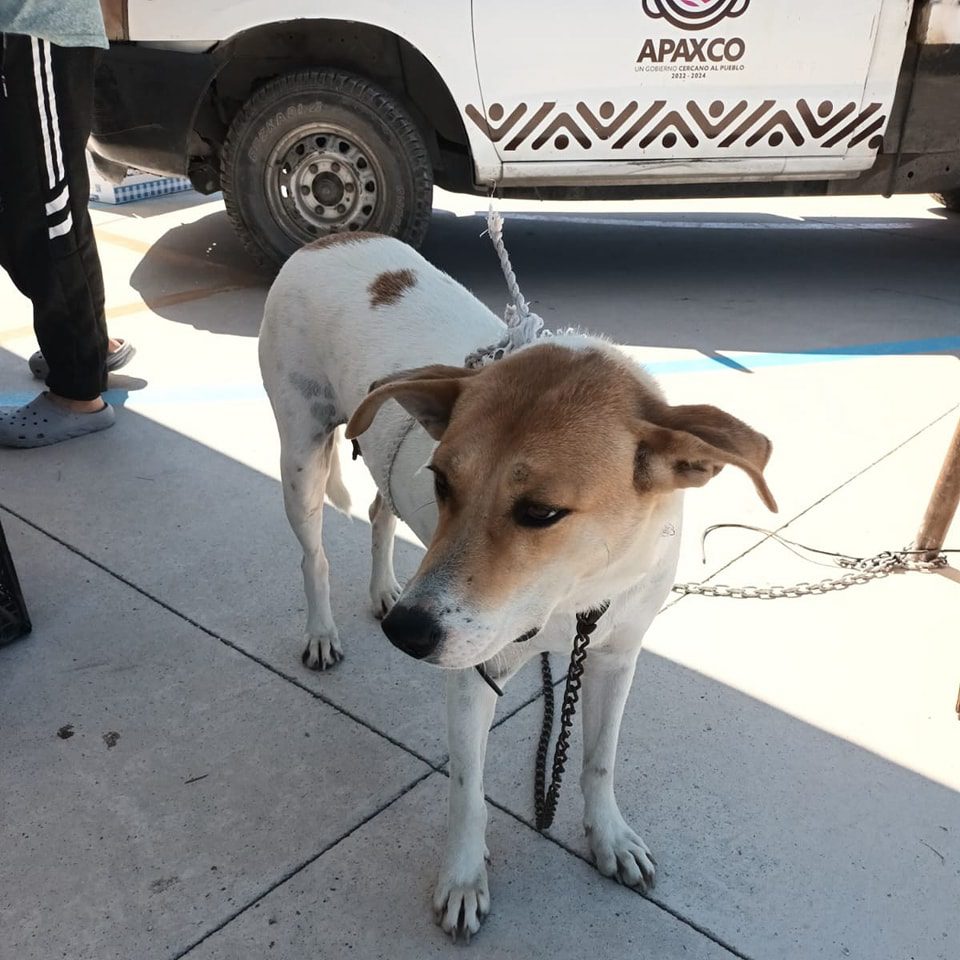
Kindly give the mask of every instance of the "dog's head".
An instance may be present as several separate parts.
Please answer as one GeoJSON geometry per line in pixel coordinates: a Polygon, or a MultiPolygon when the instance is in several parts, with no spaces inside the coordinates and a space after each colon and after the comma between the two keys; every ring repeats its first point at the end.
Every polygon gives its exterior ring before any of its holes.
{"type": "Polygon", "coordinates": [[[386,400],[399,402],[438,443],[431,460],[439,518],[435,533],[417,572],[382,626],[393,643],[408,653],[446,668],[464,668],[486,661],[512,641],[539,629],[555,609],[573,610],[594,605],[628,587],[649,570],[669,502],[681,488],[703,485],[729,463],[747,473],[766,506],[777,509],[762,474],[772,448],[767,438],[714,406],[668,406],[650,378],[608,347],[573,349],[555,343],[531,346],[477,371],[437,365],[399,373],[376,383],[348,423],[347,438],[361,436],[386,400]]]}

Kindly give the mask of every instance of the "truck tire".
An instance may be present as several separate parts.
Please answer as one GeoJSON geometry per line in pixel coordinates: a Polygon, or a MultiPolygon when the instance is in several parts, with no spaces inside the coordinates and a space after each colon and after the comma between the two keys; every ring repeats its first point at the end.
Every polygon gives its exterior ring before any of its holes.
{"type": "Polygon", "coordinates": [[[428,228],[432,206],[432,170],[423,136],[396,98],[361,77],[336,70],[295,72],[269,81],[245,103],[230,126],[221,157],[221,180],[227,213],[250,255],[263,267],[273,272],[303,244],[332,233],[362,230],[395,236],[416,247],[422,242],[428,228]]]}
{"type": "Polygon", "coordinates": [[[954,212],[960,212],[960,190],[953,190],[948,192],[932,194],[933,198],[944,207],[948,210],[954,212]]]}

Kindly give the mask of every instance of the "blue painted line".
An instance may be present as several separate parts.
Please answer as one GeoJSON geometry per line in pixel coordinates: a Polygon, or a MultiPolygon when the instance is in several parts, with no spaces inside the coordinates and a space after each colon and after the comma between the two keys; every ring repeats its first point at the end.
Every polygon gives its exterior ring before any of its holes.
{"type": "MultiPolygon", "coordinates": [[[[664,375],[686,373],[715,372],[731,369],[738,371],[766,368],[798,366],[885,356],[960,355],[960,335],[923,339],[885,342],[829,348],[805,353],[765,353],[744,354],[731,358],[720,355],[713,357],[701,356],[689,359],[649,362],[644,365],[654,375],[664,375]]],[[[129,404],[140,406],[141,399],[147,405],[193,405],[201,403],[233,403],[259,401],[266,398],[261,383],[220,386],[179,386],[175,387],[149,386],[142,391],[115,389],[104,394],[107,401],[118,406],[129,404]]],[[[0,406],[19,406],[30,402],[36,396],[37,390],[0,393],[0,406]]]]}
{"type": "MultiPolygon", "coordinates": [[[[760,353],[739,355],[733,358],[739,367],[747,369],[806,365],[885,356],[915,356],[933,354],[960,354],[960,335],[934,338],[886,342],[829,348],[807,353],[760,353]]],[[[644,364],[645,368],[654,375],[666,374],[716,371],[727,368],[726,358],[699,357],[673,361],[655,361],[644,364]]]]}

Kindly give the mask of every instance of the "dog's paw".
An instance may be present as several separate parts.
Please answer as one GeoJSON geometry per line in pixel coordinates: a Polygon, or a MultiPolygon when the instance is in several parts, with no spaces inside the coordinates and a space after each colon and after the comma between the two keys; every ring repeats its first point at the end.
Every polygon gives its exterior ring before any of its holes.
{"type": "Polygon", "coordinates": [[[324,671],[334,666],[343,659],[343,653],[337,632],[335,630],[330,633],[312,636],[308,635],[307,643],[302,655],[302,661],[307,668],[316,671],[324,671]]]}
{"type": "Polygon", "coordinates": [[[602,875],[610,877],[627,886],[635,888],[646,894],[655,885],[656,862],[642,838],[619,816],[605,825],[587,825],[585,829],[596,867],[602,875]]]}
{"type": "Polygon", "coordinates": [[[490,910],[490,898],[485,864],[481,863],[476,872],[469,878],[455,876],[446,871],[442,872],[433,897],[433,909],[436,922],[454,941],[461,937],[467,942],[478,932],[482,921],[490,910]]]}
{"type": "Polygon", "coordinates": [[[373,615],[376,619],[383,619],[390,611],[400,597],[402,589],[393,577],[380,583],[371,583],[370,591],[371,601],[371,608],[373,615]]]}

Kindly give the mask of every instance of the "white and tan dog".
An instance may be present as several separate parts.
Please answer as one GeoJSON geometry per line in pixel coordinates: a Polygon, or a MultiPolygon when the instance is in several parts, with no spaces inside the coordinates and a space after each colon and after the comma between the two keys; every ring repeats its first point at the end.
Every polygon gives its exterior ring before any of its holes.
{"type": "Polygon", "coordinates": [[[570,653],[576,612],[611,602],[591,641],[583,687],[583,821],[599,872],[645,891],[654,882],[655,864],[644,842],[623,819],[614,796],[613,775],[620,723],[643,636],[670,590],[677,562],[683,488],[703,485],[727,463],[745,470],[768,508],[777,509],[762,476],[771,443],[736,418],[712,406],[670,406],[651,377],[606,341],[579,334],[548,338],[474,371],[462,366],[467,354],[504,336],[504,324],[464,288],[399,241],[368,234],[345,234],[318,241],[290,257],[269,292],[260,339],[260,363],[280,432],[283,492],[288,518],[303,548],[303,574],[308,607],[305,664],[314,670],[332,666],[342,655],[329,599],[328,568],[321,541],[324,495],[343,510],[349,505],[338,468],[336,428],[348,420],[347,437],[360,437],[363,457],[380,490],[371,508],[373,568],[370,589],[373,609],[393,645],[447,671],[450,784],[448,839],[433,902],[438,921],[447,933],[474,933],[490,906],[485,860],[484,753],[497,697],[472,668],[480,663],[501,683],[542,650],[570,653]],[[401,592],[392,569],[395,511],[428,547],[418,571],[401,592]]]}

